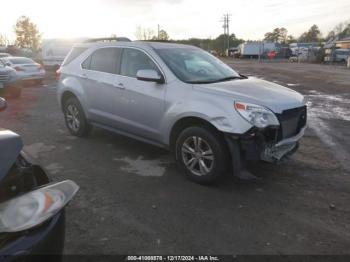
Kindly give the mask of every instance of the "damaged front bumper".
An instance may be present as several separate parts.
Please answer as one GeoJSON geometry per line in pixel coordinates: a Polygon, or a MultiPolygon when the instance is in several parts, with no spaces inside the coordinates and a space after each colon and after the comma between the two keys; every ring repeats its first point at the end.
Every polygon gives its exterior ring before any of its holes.
{"type": "Polygon", "coordinates": [[[305,132],[306,126],[302,127],[296,135],[280,140],[277,139],[278,129],[274,129],[274,128],[262,130],[254,128],[248,132],[243,135],[226,134],[226,140],[228,143],[231,153],[234,159],[238,154],[239,160],[233,161],[237,163],[237,162],[243,160],[252,161],[256,161],[277,162],[288,156],[289,156],[296,152],[299,146],[299,141],[303,136],[305,132]],[[235,152],[232,151],[235,147],[235,152]]]}
{"type": "Polygon", "coordinates": [[[264,149],[261,153],[260,156],[261,160],[269,162],[275,162],[280,160],[285,157],[290,155],[297,151],[297,150],[299,146],[299,141],[303,136],[305,132],[306,127],[303,127],[298,134],[292,137],[283,140],[275,144],[267,144],[264,149]]]}

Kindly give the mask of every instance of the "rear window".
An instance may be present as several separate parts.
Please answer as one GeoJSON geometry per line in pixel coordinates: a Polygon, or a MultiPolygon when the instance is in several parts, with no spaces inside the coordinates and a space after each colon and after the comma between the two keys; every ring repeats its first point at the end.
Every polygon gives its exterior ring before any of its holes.
{"type": "Polygon", "coordinates": [[[63,66],[67,65],[71,62],[86,50],[88,49],[84,47],[76,47],[74,48],[73,48],[71,52],[68,55],[64,61],[62,65],[63,66]]]}
{"type": "Polygon", "coordinates": [[[28,58],[5,58],[13,64],[33,64],[36,63],[32,60],[28,58]]]}

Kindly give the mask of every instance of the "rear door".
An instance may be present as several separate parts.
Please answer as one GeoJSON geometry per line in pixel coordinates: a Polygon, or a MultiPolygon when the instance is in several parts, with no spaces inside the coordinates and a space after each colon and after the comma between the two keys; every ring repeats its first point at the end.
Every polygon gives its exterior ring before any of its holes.
{"type": "Polygon", "coordinates": [[[121,54],[122,50],[116,47],[105,47],[95,50],[82,64],[82,79],[87,101],[88,113],[90,119],[94,122],[113,127],[118,126],[118,113],[122,105],[123,90],[117,85],[119,76],[117,74],[119,71],[121,54]]]}
{"type": "Polygon", "coordinates": [[[149,69],[156,70],[160,75],[161,73],[159,67],[151,57],[142,50],[133,48],[123,48],[122,60],[120,67],[120,84],[124,89],[123,106],[123,110],[118,112],[115,108],[115,114],[119,113],[124,122],[124,125],[129,132],[145,138],[157,141],[161,138],[159,131],[165,108],[165,99],[166,85],[153,82],[148,82],[137,80],[136,75],[138,70],[149,69]]]}

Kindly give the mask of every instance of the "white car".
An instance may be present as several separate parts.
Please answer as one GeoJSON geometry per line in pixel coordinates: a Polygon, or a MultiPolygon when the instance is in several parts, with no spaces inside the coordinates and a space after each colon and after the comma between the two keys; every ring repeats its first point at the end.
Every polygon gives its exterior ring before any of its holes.
{"type": "Polygon", "coordinates": [[[0,58],[9,57],[11,57],[11,54],[7,53],[0,53],[0,58]]]}
{"type": "Polygon", "coordinates": [[[20,80],[34,80],[40,83],[45,78],[46,72],[43,67],[43,66],[29,58],[23,57],[6,57],[1,59],[6,65],[15,69],[20,80]]]}

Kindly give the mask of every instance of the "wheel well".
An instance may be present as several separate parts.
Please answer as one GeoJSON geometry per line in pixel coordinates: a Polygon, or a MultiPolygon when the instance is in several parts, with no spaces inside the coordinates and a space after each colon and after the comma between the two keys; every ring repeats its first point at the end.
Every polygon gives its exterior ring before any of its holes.
{"type": "Polygon", "coordinates": [[[61,99],[61,105],[63,109],[64,104],[69,98],[73,97],[77,98],[75,94],[69,91],[65,91],[62,96],[61,99]]]}
{"type": "Polygon", "coordinates": [[[223,135],[216,127],[209,122],[201,118],[195,117],[187,117],[181,119],[176,122],[172,128],[170,135],[169,142],[169,146],[170,150],[174,149],[177,138],[182,131],[186,128],[192,126],[198,126],[207,128],[213,131],[222,135],[223,135]]]}

